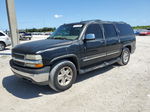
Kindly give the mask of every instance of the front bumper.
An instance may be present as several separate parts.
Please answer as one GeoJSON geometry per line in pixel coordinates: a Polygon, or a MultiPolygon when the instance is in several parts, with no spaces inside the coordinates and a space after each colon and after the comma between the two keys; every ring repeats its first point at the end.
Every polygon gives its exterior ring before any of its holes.
{"type": "Polygon", "coordinates": [[[49,66],[37,69],[29,68],[25,68],[15,65],[11,59],[10,63],[11,69],[12,71],[15,75],[28,80],[32,81],[34,83],[42,85],[46,85],[48,84],[49,76],[50,67],[49,66]]]}
{"type": "Polygon", "coordinates": [[[5,41],[6,47],[11,45],[11,40],[7,40],[9,41],[5,41]]]}

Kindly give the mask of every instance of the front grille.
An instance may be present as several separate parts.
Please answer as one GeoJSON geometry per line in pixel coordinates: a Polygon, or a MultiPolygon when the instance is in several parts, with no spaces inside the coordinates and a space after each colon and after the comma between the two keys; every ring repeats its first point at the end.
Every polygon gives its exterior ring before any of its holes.
{"type": "Polygon", "coordinates": [[[12,57],[16,58],[17,59],[24,59],[25,57],[25,55],[24,54],[16,53],[12,53],[12,57]]]}
{"type": "MultiPolygon", "coordinates": [[[[20,59],[24,60],[25,56],[24,54],[16,53],[12,53],[12,57],[16,59],[20,59]]],[[[15,64],[20,66],[24,66],[25,64],[25,63],[14,60],[13,59],[14,63],[15,64]]]]}
{"type": "Polygon", "coordinates": [[[17,61],[14,60],[14,64],[21,66],[24,66],[25,64],[25,63],[17,61]]]}

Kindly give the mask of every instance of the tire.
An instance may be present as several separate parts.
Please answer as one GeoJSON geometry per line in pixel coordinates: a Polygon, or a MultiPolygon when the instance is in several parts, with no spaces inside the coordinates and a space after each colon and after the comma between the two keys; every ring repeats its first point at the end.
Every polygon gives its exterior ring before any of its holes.
{"type": "Polygon", "coordinates": [[[121,58],[119,62],[117,63],[122,66],[127,65],[130,59],[130,50],[129,49],[125,47],[122,51],[121,57],[119,58],[121,58]]]}
{"type": "Polygon", "coordinates": [[[25,39],[28,41],[31,39],[27,38],[25,39]]]}
{"type": "Polygon", "coordinates": [[[0,51],[4,50],[5,48],[5,44],[2,42],[0,42],[0,51]]]}
{"type": "Polygon", "coordinates": [[[49,79],[49,86],[56,91],[63,91],[69,89],[75,81],[76,80],[77,72],[75,65],[70,61],[66,60],[62,60],[64,61],[61,61],[55,64],[52,68],[50,72],[49,79]]]}

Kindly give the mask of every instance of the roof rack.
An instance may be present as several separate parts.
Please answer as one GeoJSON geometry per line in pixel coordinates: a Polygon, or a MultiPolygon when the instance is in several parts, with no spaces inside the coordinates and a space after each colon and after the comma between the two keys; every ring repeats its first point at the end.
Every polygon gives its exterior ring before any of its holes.
{"type": "MultiPolygon", "coordinates": [[[[94,22],[107,23],[114,23],[127,24],[127,23],[120,21],[103,21],[99,19],[94,19],[96,20],[87,20],[74,23],[68,23],[71,24],[85,24],[94,22]]],[[[65,25],[65,24],[64,23],[64,25],[65,25]]]]}
{"type": "Polygon", "coordinates": [[[97,19],[94,20],[90,20],[80,21],[80,23],[85,22],[98,22],[103,20],[97,19]]]}

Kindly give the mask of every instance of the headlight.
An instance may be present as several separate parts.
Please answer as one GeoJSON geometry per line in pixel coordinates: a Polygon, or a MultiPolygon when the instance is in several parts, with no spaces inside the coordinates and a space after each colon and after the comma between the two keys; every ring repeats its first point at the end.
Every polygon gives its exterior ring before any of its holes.
{"type": "Polygon", "coordinates": [[[25,59],[30,60],[42,60],[42,59],[41,55],[27,55],[26,54],[25,59]]]}
{"type": "Polygon", "coordinates": [[[26,61],[25,66],[37,68],[43,67],[44,65],[43,64],[41,55],[26,55],[25,58],[26,61]],[[28,61],[27,62],[27,60],[28,60],[28,61]]]}

